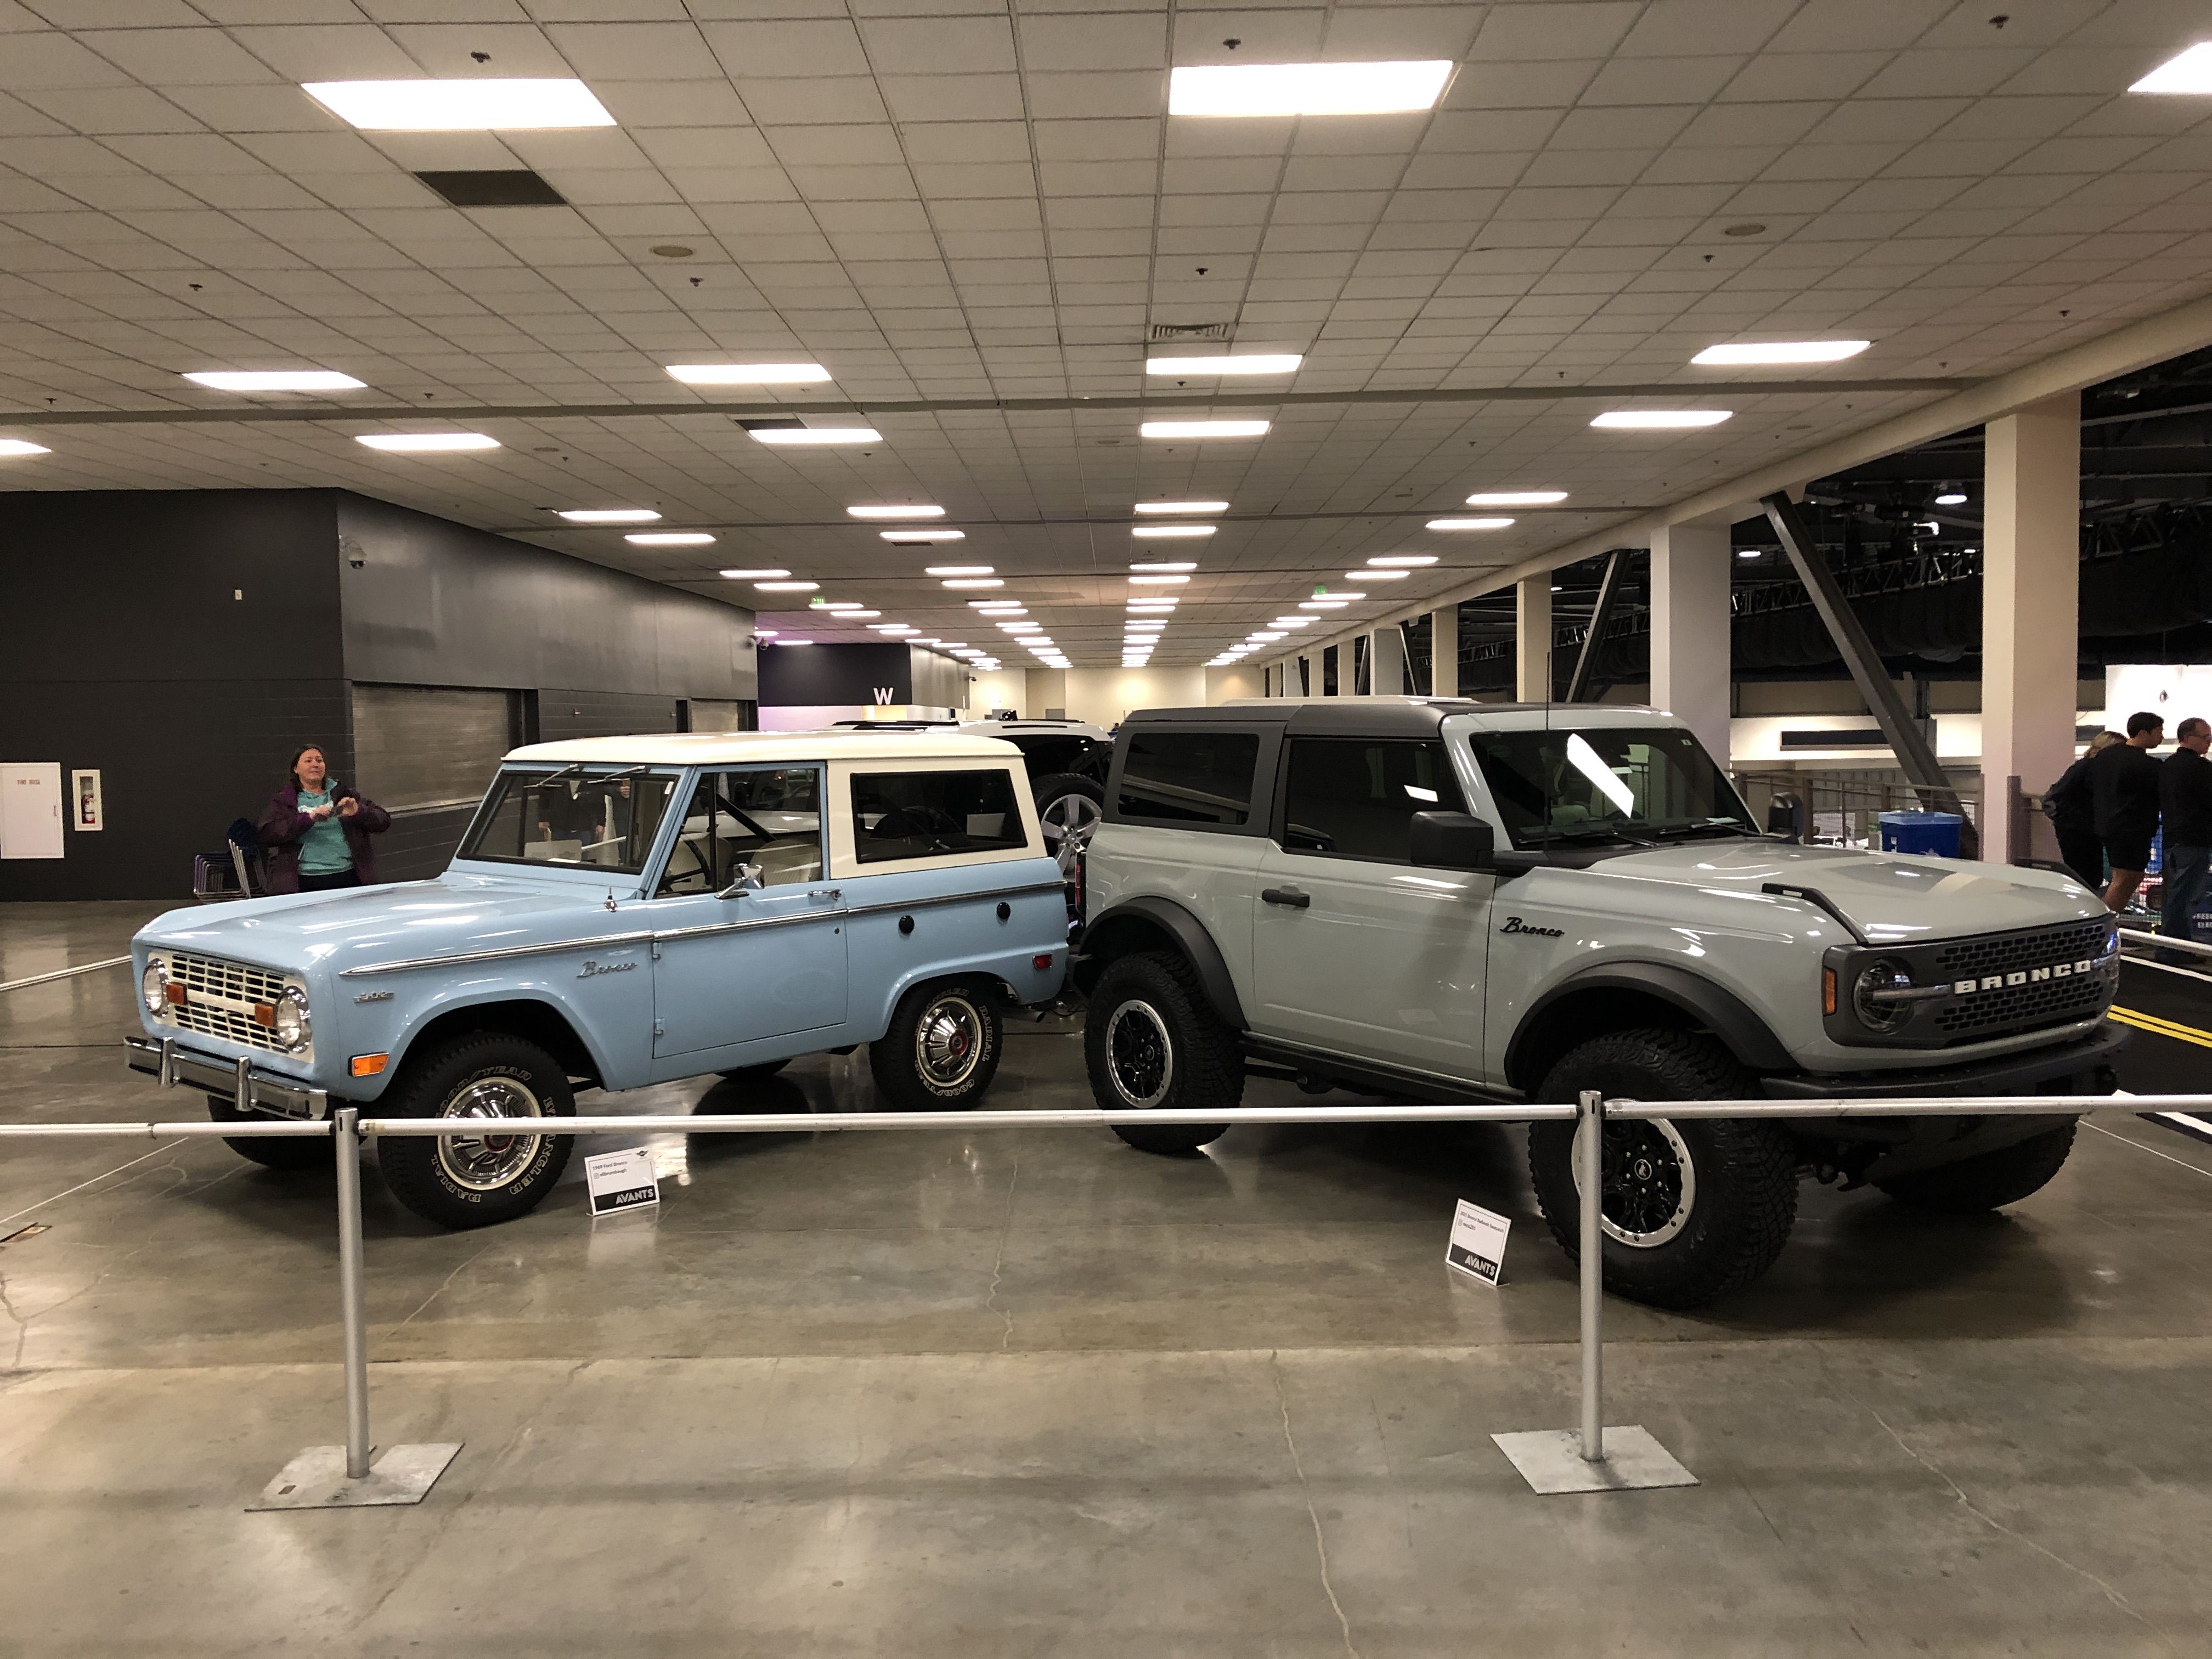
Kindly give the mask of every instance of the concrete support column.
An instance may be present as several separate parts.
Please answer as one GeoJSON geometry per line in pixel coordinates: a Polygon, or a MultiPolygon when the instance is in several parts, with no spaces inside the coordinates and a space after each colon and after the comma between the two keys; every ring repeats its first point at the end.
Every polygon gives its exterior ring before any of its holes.
{"type": "Polygon", "coordinates": [[[1458,672],[1457,607],[1455,604],[1431,612],[1431,681],[1428,695],[1437,697],[1455,697],[1459,696],[1458,672]]]}
{"type": "Polygon", "coordinates": [[[2010,821],[2009,780],[2028,791],[2044,790],[2074,759],[2078,638],[2081,416],[2079,395],[2068,393],[1986,423],[1984,492],[1984,611],[1982,745],[1984,793],[1983,858],[1995,861],[2030,854],[2023,826],[2010,821]]]}
{"type": "Polygon", "coordinates": [[[1411,690],[1403,630],[1397,623],[1373,629],[1368,636],[1369,691],[1374,695],[1403,695],[1411,690]]]}
{"type": "Polygon", "coordinates": [[[1723,767],[1729,763],[1731,665],[1729,592],[1733,553],[1729,523],[1723,521],[1669,526],[1654,533],[1651,543],[1650,701],[1654,706],[1680,716],[1723,767]]]}
{"type": "Polygon", "coordinates": [[[1553,636],[1551,576],[1545,573],[1521,580],[1516,586],[1516,700],[1523,702],[1547,702],[1553,700],[1552,647],[1553,636]]]}

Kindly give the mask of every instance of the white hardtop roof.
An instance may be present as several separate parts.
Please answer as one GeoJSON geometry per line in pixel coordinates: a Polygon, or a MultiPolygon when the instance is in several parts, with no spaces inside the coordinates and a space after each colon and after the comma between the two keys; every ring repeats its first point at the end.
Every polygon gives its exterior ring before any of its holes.
{"type": "Polygon", "coordinates": [[[514,750],[505,757],[508,762],[696,766],[791,763],[827,760],[904,760],[965,757],[1019,760],[1019,750],[1006,740],[965,734],[951,730],[872,732],[848,729],[784,732],[657,733],[543,743],[514,750]]]}

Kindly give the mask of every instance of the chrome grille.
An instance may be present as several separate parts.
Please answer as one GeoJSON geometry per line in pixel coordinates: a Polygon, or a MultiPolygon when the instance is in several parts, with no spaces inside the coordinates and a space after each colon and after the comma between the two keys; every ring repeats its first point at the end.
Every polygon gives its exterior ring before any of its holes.
{"type": "Polygon", "coordinates": [[[281,1052],[273,1030],[253,1018],[255,1005],[273,1005],[286,989],[283,975],[252,965],[181,953],[168,958],[172,982],[183,985],[188,1000],[181,1006],[170,1004],[166,1011],[168,1019],[181,1030],[218,1037],[242,1046],[268,1052],[281,1052]]]}

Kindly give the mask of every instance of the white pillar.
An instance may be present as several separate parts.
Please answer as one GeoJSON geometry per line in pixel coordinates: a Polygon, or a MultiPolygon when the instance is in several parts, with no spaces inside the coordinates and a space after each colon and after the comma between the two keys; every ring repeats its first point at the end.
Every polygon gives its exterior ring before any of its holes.
{"type": "Polygon", "coordinates": [[[1551,574],[1544,573],[1518,581],[1516,591],[1516,699],[1522,702],[1547,702],[1553,700],[1552,651],[1553,637],[1551,574]]]}
{"type": "Polygon", "coordinates": [[[1982,655],[1983,858],[2000,861],[2012,854],[2017,830],[2007,820],[2008,779],[2031,793],[2044,790],[2074,759],[2078,638],[2081,414],[2079,395],[2067,393],[1986,423],[1984,489],[1984,638],[1982,655]]]}
{"type": "Polygon", "coordinates": [[[1722,767],[1729,766],[1731,673],[1729,591],[1733,555],[1729,524],[1724,520],[1670,526],[1654,532],[1651,544],[1650,703],[1682,718],[1722,767]]]}
{"type": "Polygon", "coordinates": [[[1455,604],[1431,612],[1431,682],[1428,695],[1437,697],[1455,697],[1459,696],[1458,677],[1457,607],[1455,604]]]}
{"type": "Polygon", "coordinates": [[[1369,690],[1373,695],[1405,695],[1410,689],[1404,634],[1400,625],[1394,623],[1373,629],[1368,635],[1369,690]]]}

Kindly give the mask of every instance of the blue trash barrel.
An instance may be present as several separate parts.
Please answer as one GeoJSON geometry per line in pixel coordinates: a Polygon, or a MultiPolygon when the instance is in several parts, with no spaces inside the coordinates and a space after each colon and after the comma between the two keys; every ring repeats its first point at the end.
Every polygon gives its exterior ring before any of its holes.
{"type": "Polygon", "coordinates": [[[1958,858],[1960,854],[1962,819],[1958,814],[1924,811],[1891,811],[1879,814],[1881,851],[1958,858]]]}

